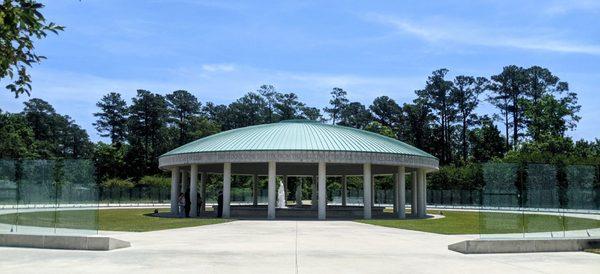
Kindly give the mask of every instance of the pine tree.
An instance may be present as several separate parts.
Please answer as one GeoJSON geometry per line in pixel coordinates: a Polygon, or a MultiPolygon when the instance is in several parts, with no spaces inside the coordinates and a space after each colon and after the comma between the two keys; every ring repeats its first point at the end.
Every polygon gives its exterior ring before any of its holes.
{"type": "Polygon", "coordinates": [[[120,93],[112,92],[106,95],[95,105],[100,108],[100,112],[94,114],[94,116],[98,118],[94,125],[100,136],[105,137],[110,137],[112,144],[119,147],[126,139],[127,135],[127,122],[128,108],[126,102],[122,99],[120,93]]]}
{"type": "Polygon", "coordinates": [[[335,87],[337,88],[333,88],[332,93],[331,91],[332,98],[329,102],[332,107],[330,108],[324,108],[324,111],[330,115],[332,122],[332,124],[336,124],[336,123],[343,108],[346,107],[349,102],[350,101],[346,98],[347,92],[340,88],[335,87]]]}
{"type": "Polygon", "coordinates": [[[201,104],[196,97],[187,91],[183,90],[178,90],[166,95],[167,103],[171,119],[178,130],[177,145],[182,145],[190,141],[191,141],[189,129],[190,129],[191,123],[194,117],[200,114],[201,108],[201,104]]]}

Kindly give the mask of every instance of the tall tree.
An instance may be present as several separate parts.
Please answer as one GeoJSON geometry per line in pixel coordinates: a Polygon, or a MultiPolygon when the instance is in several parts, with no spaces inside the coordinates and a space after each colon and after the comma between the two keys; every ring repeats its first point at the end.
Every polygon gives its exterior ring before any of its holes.
{"type": "Polygon", "coordinates": [[[95,105],[100,108],[100,112],[94,114],[94,116],[98,118],[94,125],[96,129],[102,137],[110,137],[111,141],[113,145],[120,146],[125,141],[127,132],[127,120],[128,108],[126,102],[122,99],[120,94],[112,91],[111,93],[104,95],[101,100],[95,105]]]}
{"type": "Polygon", "coordinates": [[[267,106],[267,121],[268,123],[272,123],[276,120],[274,116],[275,108],[275,106],[277,102],[278,93],[273,85],[261,85],[257,92],[262,96],[263,96],[266,102],[267,106]]]}
{"type": "Polygon", "coordinates": [[[505,146],[506,150],[510,150],[510,131],[511,123],[509,119],[510,109],[510,98],[508,94],[502,93],[498,93],[499,87],[496,83],[490,85],[490,90],[497,92],[488,96],[487,100],[499,110],[501,114],[496,114],[493,116],[495,120],[500,120],[504,124],[505,136],[505,146]]]}
{"type": "Polygon", "coordinates": [[[209,120],[205,117],[199,116],[194,116],[191,120],[189,129],[190,133],[190,139],[194,140],[208,136],[216,133],[221,132],[220,125],[209,120]]]}
{"type": "MultiPolygon", "coordinates": [[[[352,127],[360,129],[364,129],[371,122],[372,118],[371,112],[362,104],[359,102],[352,102],[343,108],[339,116],[340,121],[338,124],[340,125],[352,127]]],[[[385,127],[390,128],[387,126],[383,125],[385,127]]],[[[375,128],[378,125],[374,125],[375,128]]],[[[379,125],[382,125],[380,122],[379,125]]]]}
{"type": "Polygon", "coordinates": [[[434,118],[429,107],[421,100],[418,98],[414,100],[413,104],[403,104],[403,112],[405,113],[406,121],[405,123],[407,130],[405,134],[405,141],[409,142],[417,147],[426,151],[432,152],[430,145],[432,138],[432,132],[431,125],[433,122],[434,118]]]}
{"type": "Polygon", "coordinates": [[[453,134],[452,127],[455,120],[457,112],[455,99],[452,96],[453,82],[445,79],[446,74],[448,73],[448,69],[440,69],[433,72],[431,76],[429,76],[424,89],[416,91],[418,96],[434,113],[439,126],[439,131],[441,134],[438,146],[440,158],[443,164],[449,164],[452,160],[452,152],[454,145],[452,138],[453,134]]]}
{"type": "Polygon", "coordinates": [[[58,114],[48,102],[35,98],[24,103],[25,105],[23,112],[25,118],[32,130],[37,143],[36,148],[36,154],[43,158],[83,158],[89,156],[92,149],[90,140],[86,132],[77,125],[69,116],[65,116],[58,114]]]}
{"type": "Polygon", "coordinates": [[[301,114],[302,118],[310,120],[317,121],[322,119],[322,116],[320,111],[318,108],[314,107],[303,106],[302,108],[301,106],[301,114]]]}
{"type": "Polygon", "coordinates": [[[0,110],[0,159],[16,159],[32,157],[37,157],[35,148],[36,144],[33,131],[31,127],[27,123],[24,116],[20,114],[2,113],[0,110]]]}
{"type": "Polygon", "coordinates": [[[55,135],[57,131],[56,129],[56,122],[54,121],[58,115],[52,105],[45,101],[41,99],[37,98],[33,98],[24,103],[25,106],[23,112],[25,118],[33,130],[34,136],[36,140],[45,141],[49,141],[56,137],[55,135]]]}
{"type": "Polygon", "coordinates": [[[394,138],[396,137],[395,134],[391,128],[387,126],[381,124],[380,122],[376,121],[372,121],[366,125],[364,130],[376,133],[387,137],[394,138]]]}
{"type": "Polygon", "coordinates": [[[244,127],[253,125],[262,124],[268,121],[272,118],[267,107],[268,104],[265,99],[258,94],[250,92],[229,105],[228,110],[229,114],[228,117],[231,127],[234,128],[244,127]]]}
{"type": "Polygon", "coordinates": [[[487,87],[488,81],[485,77],[457,76],[454,80],[454,87],[452,91],[452,97],[454,98],[458,112],[457,118],[461,120],[461,131],[460,135],[461,141],[461,152],[463,161],[466,162],[468,157],[468,138],[467,133],[470,127],[474,125],[477,120],[477,116],[474,112],[479,103],[479,99],[478,97],[487,87]]]}
{"type": "Polygon", "coordinates": [[[347,92],[340,88],[334,87],[331,93],[332,97],[329,103],[331,106],[331,108],[325,108],[324,111],[330,115],[332,122],[332,124],[336,124],[337,120],[339,117],[339,115],[344,107],[349,103],[349,100],[345,97],[347,96],[347,92]]]}
{"type": "Polygon", "coordinates": [[[210,121],[221,126],[221,130],[228,130],[233,128],[229,123],[229,117],[228,119],[229,113],[227,105],[217,105],[211,102],[207,102],[204,107],[202,107],[203,116],[204,116],[210,121]]]}
{"type": "Polygon", "coordinates": [[[129,110],[130,115],[128,119],[129,141],[131,148],[128,152],[128,164],[131,164],[132,175],[138,177],[143,175],[155,173],[155,168],[158,163],[158,156],[167,151],[167,139],[166,128],[169,112],[167,107],[167,103],[164,97],[146,90],[138,90],[136,96],[132,100],[132,104],[129,110]]]}
{"type": "Polygon", "coordinates": [[[580,118],[576,115],[580,108],[577,104],[577,95],[573,92],[569,92],[569,87],[568,83],[560,81],[559,77],[552,74],[548,69],[537,66],[533,66],[525,70],[527,79],[526,86],[526,92],[529,99],[524,103],[525,109],[525,122],[527,126],[528,135],[535,141],[541,140],[542,136],[549,134],[558,135],[562,136],[566,130],[574,128],[575,124],[580,118]],[[560,95],[565,94],[565,96],[560,95]]]}
{"type": "Polygon", "coordinates": [[[495,157],[502,157],[507,150],[504,144],[505,141],[497,127],[493,122],[493,120],[487,116],[481,118],[479,123],[481,126],[469,132],[469,138],[471,145],[471,153],[475,162],[486,162],[495,157]]]}
{"type": "Polygon", "coordinates": [[[189,130],[193,117],[199,114],[201,110],[201,104],[196,97],[187,91],[183,90],[178,90],[166,95],[167,104],[171,118],[178,130],[178,136],[176,144],[179,146],[191,141],[189,130]]]}
{"type": "MultiPolygon", "coordinates": [[[[508,121],[508,114],[510,113],[512,117],[511,125],[509,126],[513,129],[512,138],[512,146],[516,148],[521,135],[520,130],[524,128],[523,117],[524,109],[523,105],[526,101],[527,92],[526,88],[527,82],[527,76],[524,68],[513,65],[503,67],[503,70],[500,74],[491,76],[493,83],[490,87],[494,94],[491,98],[491,102],[495,104],[504,114],[508,121]]],[[[507,139],[509,138],[507,134],[507,139]]]]}
{"type": "Polygon", "coordinates": [[[402,122],[402,110],[400,106],[392,99],[387,96],[381,96],[376,98],[375,98],[372,104],[369,108],[373,115],[375,120],[382,124],[384,126],[397,131],[397,138],[401,139],[400,135],[401,131],[397,130],[402,122]]]}
{"type": "Polygon", "coordinates": [[[102,182],[111,178],[119,178],[126,179],[128,174],[126,167],[125,158],[126,146],[116,147],[112,145],[99,142],[94,146],[93,160],[95,168],[95,174],[98,182],[102,182]]]}
{"type": "Polygon", "coordinates": [[[303,106],[305,105],[298,100],[298,96],[294,93],[287,93],[283,94],[277,94],[277,101],[275,105],[276,112],[281,120],[286,120],[299,118],[298,114],[303,106]]]}
{"type": "Polygon", "coordinates": [[[61,157],[72,159],[82,159],[91,157],[93,153],[93,143],[89,139],[87,132],[78,125],[68,116],[63,116],[66,123],[64,127],[66,130],[60,135],[61,141],[59,142],[63,145],[60,146],[62,150],[61,157]]]}
{"type": "Polygon", "coordinates": [[[64,30],[64,27],[51,22],[47,22],[41,11],[45,5],[33,0],[4,0],[0,7],[0,79],[10,78],[12,82],[5,87],[10,91],[15,94],[15,98],[24,93],[30,96],[31,86],[31,78],[27,70],[28,68],[46,58],[35,53],[34,41],[42,39],[49,33],[53,33],[58,34],[58,31],[64,30]]]}
{"type": "Polygon", "coordinates": [[[576,94],[571,92],[566,96],[561,98],[557,98],[553,95],[548,94],[543,96],[535,103],[532,101],[526,104],[527,107],[524,113],[524,117],[529,121],[528,130],[529,134],[534,141],[541,141],[548,137],[565,137],[565,132],[574,128],[581,117],[577,115],[580,107],[577,103],[577,98],[576,94]]]}

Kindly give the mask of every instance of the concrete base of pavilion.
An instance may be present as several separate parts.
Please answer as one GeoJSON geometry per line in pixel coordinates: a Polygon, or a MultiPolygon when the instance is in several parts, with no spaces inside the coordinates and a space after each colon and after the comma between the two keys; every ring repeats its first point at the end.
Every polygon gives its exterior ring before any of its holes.
{"type": "MultiPolygon", "coordinates": [[[[285,208],[276,208],[276,219],[280,220],[283,219],[318,220],[318,209],[310,205],[296,206],[291,205],[285,208]]],[[[264,220],[268,219],[267,205],[230,205],[231,214],[230,217],[236,219],[264,220]]],[[[364,210],[363,206],[353,206],[327,205],[326,212],[327,219],[346,220],[363,219],[364,214],[364,210]]],[[[395,213],[384,211],[385,207],[373,206],[371,209],[371,215],[373,219],[399,219],[395,213]]],[[[213,218],[217,217],[217,206],[212,206],[212,211],[208,211],[200,214],[198,218],[213,218]]],[[[151,215],[156,217],[175,218],[180,216],[165,212],[151,215]]],[[[416,217],[407,212],[405,218],[409,219],[436,218],[432,215],[427,215],[424,217],[416,217]]]]}
{"type": "MultiPolygon", "coordinates": [[[[318,219],[318,209],[310,206],[288,206],[290,207],[276,209],[276,219],[318,219]]],[[[362,206],[327,206],[326,211],[327,219],[354,219],[363,218],[364,210],[362,206]]],[[[231,206],[231,218],[250,219],[267,219],[267,205],[259,205],[257,206],[231,206]]],[[[371,210],[373,218],[378,218],[386,215],[390,215],[390,213],[384,213],[385,207],[372,207],[371,210]]]]}

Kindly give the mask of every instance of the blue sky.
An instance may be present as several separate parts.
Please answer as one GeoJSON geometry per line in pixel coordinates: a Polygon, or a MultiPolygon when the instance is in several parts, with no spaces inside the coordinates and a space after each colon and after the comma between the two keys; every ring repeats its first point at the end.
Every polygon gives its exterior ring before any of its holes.
{"type": "MultiPolygon", "coordinates": [[[[32,96],[50,101],[60,113],[69,115],[87,130],[93,140],[101,140],[92,126],[95,104],[106,92],[119,91],[129,100],[137,89],[146,89],[163,94],[179,89],[189,90],[203,102],[228,103],[263,84],[274,84],[281,92],[294,92],[311,106],[323,107],[328,103],[330,90],[335,86],[347,89],[350,99],[368,104],[377,96],[388,95],[400,103],[409,102],[414,98],[414,90],[422,88],[427,77],[435,68],[449,68],[451,77],[462,74],[488,77],[499,72],[504,65],[514,64],[522,66],[540,65],[548,68],[579,93],[582,119],[577,129],[568,134],[576,138],[594,139],[600,130],[600,3],[592,0],[550,1],[236,1],[148,0],[140,1],[76,0],[46,0],[45,16],[50,20],[66,26],[66,30],[58,36],[52,36],[38,43],[37,52],[49,58],[31,70],[34,83],[32,96]]],[[[26,96],[16,100],[6,91],[0,94],[0,109],[13,112],[20,111],[26,96]]],[[[479,110],[486,114],[494,110],[484,103],[479,110]]]]}

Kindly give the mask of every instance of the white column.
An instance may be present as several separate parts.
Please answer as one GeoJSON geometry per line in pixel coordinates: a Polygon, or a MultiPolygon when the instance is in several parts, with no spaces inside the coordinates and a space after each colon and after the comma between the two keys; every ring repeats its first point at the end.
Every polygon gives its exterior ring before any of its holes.
{"type": "Polygon", "coordinates": [[[186,170],[182,170],[181,173],[181,188],[180,192],[182,193],[186,193],[187,189],[189,185],[189,174],[186,170]]]}
{"type": "Polygon", "coordinates": [[[230,203],[231,181],[231,163],[224,163],[223,170],[223,210],[222,217],[225,218],[230,218],[230,203]]]}
{"type": "Polygon", "coordinates": [[[426,212],[426,195],[425,190],[426,192],[425,179],[425,170],[423,169],[419,169],[418,172],[418,213],[419,217],[425,217],[427,213],[426,212]]]}
{"type": "Polygon", "coordinates": [[[258,175],[256,174],[254,174],[252,178],[253,178],[252,185],[253,183],[253,206],[257,206],[258,204],[258,175]]]}
{"type": "Polygon", "coordinates": [[[283,180],[284,198],[284,205],[287,206],[288,191],[288,177],[287,175],[283,175],[283,180]]]}
{"type": "Polygon", "coordinates": [[[397,191],[396,195],[397,213],[397,217],[401,219],[405,219],[405,208],[406,210],[405,201],[406,197],[405,196],[405,167],[401,166],[399,168],[398,166],[398,171],[396,176],[397,180],[397,191]]]}
{"type": "Polygon", "coordinates": [[[206,172],[202,172],[201,174],[200,181],[200,194],[201,200],[200,209],[200,213],[204,213],[205,212],[206,198],[206,186],[207,174],[206,172]]]}
{"type": "Polygon", "coordinates": [[[418,218],[419,217],[423,217],[422,210],[421,205],[422,207],[422,180],[421,176],[422,176],[420,168],[416,173],[417,173],[417,210],[416,210],[418,218]]]}
{"type": "Polygon", "coordinates": [[[346,206],[347,204],[347,179],[346,175],[343,175],[342,178],[342,191],[341,189],[342,206],[346,206]]]}
{"type": "Polygon", "coordinates": [[[180,171],[179,167],[173,167],[171,171],[171,213],[173,214],[177,214],[178,212],[178,201],[177,201],[179,194],[179,189],[180,171]]]}
{"type": "Polygon", "coordinates": [[[275,219],[276,215],[276,163],[273,161],[269,162],[268,163],[268,219],[275,219]]]}
{"type": "Polygon", "coordinates": [[[374,207],[375,203],[376,190],[375,185],[376,183],[375,176],[373,173],[371,176],[371,206],[374,207]]]}
{"type": "Polygon", "coordinates": [[[414,218],[418,216],[418,205],[417,200],[418,202],[417,177],[417,173],[418,172],[414,171],[411,174],[412,179],[411,188],[411,194],[412,198],[411,203],[411,214],[414,218]]]}
{"type": "Polygon", "coordinates": [[[427,214],[427,177],[427,173],[425,169],[423,171],[423,202],[422,206],[425,217],[427,214]]]}
{"type": "Polygon", "coordinates": [[[398,213],[398,201],[399,191],[398,193],[399,178],[397,173],[394,173],[393,176],[393,214],[397,215],[398,213]]]}
{"type": "Polygon", "coordinates": [[[363,166],[363,193],[364,215],[364,219],[371,219],[371,178],[372,180],[371,172],[371,164],[366,162],[363,166]]]}
{"type": "Polygon", "coordinates": [[[299,177],[298,179],[297,177],[296,184],[295,194],[296,206],[298,207],[302,206],[302,189],[303,185],[302,185],[304,181],[304,177],[299,177]]]}
{"type": "Polygon", "coordinates": [[[194,164],[192,166],[191,164],[190,179],[190,200],[191,204],[190,211],[190,216],[192,217],[196,217],[198,216],[197,212],[198,208],[197,204],[198,190],[197,186],[198,186],[197,182],[198,172],[198,165],[194,164]]]}
{"type": "Polygon", "coordinates": [[[322,219],[320,220],[326,219],[326,208],[327,204],[326,189],[326,163],[324,162],[319,162],[318,167],[318,219],[322,219]]]}
{"type": "Polygon", "coordinates": [[[317,208],[318,198],[317,199],[318,187],[316,177],[317,176],[312,176],[312,180],[311,185],[312,183],[311,192],[311,207],[312,209],[316,209],[317,208]]]}

